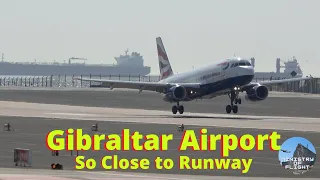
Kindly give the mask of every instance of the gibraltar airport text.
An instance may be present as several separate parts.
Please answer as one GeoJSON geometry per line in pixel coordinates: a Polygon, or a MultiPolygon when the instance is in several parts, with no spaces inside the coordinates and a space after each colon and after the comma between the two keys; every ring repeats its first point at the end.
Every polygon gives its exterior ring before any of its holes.
{"type": "MultiPolygon", "coordinates": [[[[277,151],[281,149],[278,143],[281,135],[276,132],[272,132],[269,134],[259,134],[255,136],[249,134],[245,134],[239,137],[233,134],[208,134],[206,129],[201,129],[198,138],[194,130],[185,130],[183,135],[180,140],[180,144],[178,148],[174,149],[170,149],[170,151],[174,150],[182,152],[187,150],[200,151],[217,151],[217,145],[220,145],[221,157],[201,158],[190,157],[186,155],[181,155],[176,159],[156,157],[155,159],[146,159],[148,158],[139,159],[135,158],[131,159],[125,159],[121,158],[117,155],[105,156],[99,160],[79,155],[75,159],[75,169],[86,169],[90,170],[95,169],[99,164],[103,169],[110,170],[127,170],[125,169],[135,170],[139,169],[148,170],[150,166],[160,170],[169,170],[176,167],[181,170],[237,170],[244,174],[249,172],[252,163],[252,159],[228,158],[231,152],[238,148],[244,151],[261,151],[265,150],[264,142],[268,142],[270,150],[277,151]]],[[[174,139],[173,134],[161,134],[163,135],[150,134],[144,135],[139,132],[130,132],[130,129],[123,129],[121,135],[115,134],[95,134],[91,136],[83,133],[83,129],[68,129],[67,132],[60,130],[54,130],[48,133],[46,138],[46,142],[48,149],[58,151],[64,150],[93,151],[97,151],[101,150],[112,151],[116,154],[119,153],[115,151],[169,151],[168,143],[174,139]],[[144,139],[143,144],[139,141],[144,139]]]]}

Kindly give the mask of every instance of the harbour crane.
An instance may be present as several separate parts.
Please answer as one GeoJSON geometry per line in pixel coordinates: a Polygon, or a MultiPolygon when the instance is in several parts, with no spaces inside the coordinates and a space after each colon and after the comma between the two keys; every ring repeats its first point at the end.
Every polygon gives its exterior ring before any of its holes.
{"type": "Polygon", "coordinates": [[[85,61],[88,59],[84,58],[80,58],[72,57],[70,58],[69,59],[69,64],[71,64],[71,60],[83,60],[85,65],[85,61]]]}

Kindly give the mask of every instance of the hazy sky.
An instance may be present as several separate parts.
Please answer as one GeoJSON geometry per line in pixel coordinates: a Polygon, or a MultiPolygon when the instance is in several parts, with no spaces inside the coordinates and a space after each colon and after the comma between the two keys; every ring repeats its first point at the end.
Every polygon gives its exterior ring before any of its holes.
{"type": "Polygon", "coordinates": [[[320,76],[320,72],[317,65],[320,39],[320,21],[319,0],[271,0],[267,1],[247,0],[200,0],[196,1],[186,0],[164,0],[160,1],[146,0],[119,0],[115,1],[101,0],[88,1],[80,0],[56,0],[52,1],[36,0],[0,0],[0,53],[5,53],[5,60],[10,61],[51,61],[55,60],[62,62],[73,56],[87,58],[89,63],[115,63],[114,57],[122,53],[127,47],[131,51],[138,51],[144,56],[145,64],[151,66],[153,74],[159,74],[155,40],[156,36],[161,36],[175,72],[183,72],[210,62],[230,57],[234,55],[244,57],[256,57],[256,71],[275,71],[276,57],[286,60],[293,56],[297,58],[305,75],[320,76]]]}

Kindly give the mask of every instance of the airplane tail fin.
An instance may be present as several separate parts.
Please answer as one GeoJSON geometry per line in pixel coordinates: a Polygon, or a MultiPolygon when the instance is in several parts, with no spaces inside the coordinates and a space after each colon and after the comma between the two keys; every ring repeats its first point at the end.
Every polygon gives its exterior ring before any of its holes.
{"type": "Polygon", "coordinates": [[[166,79],[174,74],[171,67],[168,57],[163,44],[162,41],[161,37],[157,37],[156,39],[157,45],[158,58],[159,62],[160,74],[160,80],[166,79]]]}

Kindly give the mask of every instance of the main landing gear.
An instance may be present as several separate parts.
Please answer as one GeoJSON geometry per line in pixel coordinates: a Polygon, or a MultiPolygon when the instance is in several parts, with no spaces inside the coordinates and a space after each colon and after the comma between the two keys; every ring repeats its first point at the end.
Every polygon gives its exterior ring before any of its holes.
{"type": "Polygon", "coordinates": [[[226,111],[229,115],[231,112],[231,110],[234,114],[238,113],[238,106],[233,104],[233,103],[237,104],[241,104],[241,99],[237,96],[239,96],[239,91],[235,90],[236,91],[232,90],[231,93],[228,94],[229,97],[231,101],[231,105],[227,105],[226,107],[226,111]]]}
{"type": "Polygon", "coordinates": [[[176,106],[175,104],[172,108],[172,113],[175,114],[178,112],[181,114],[185,113],[184,112],[184,106],[178,104],[180,103],[178,101],[176,106]]]}

